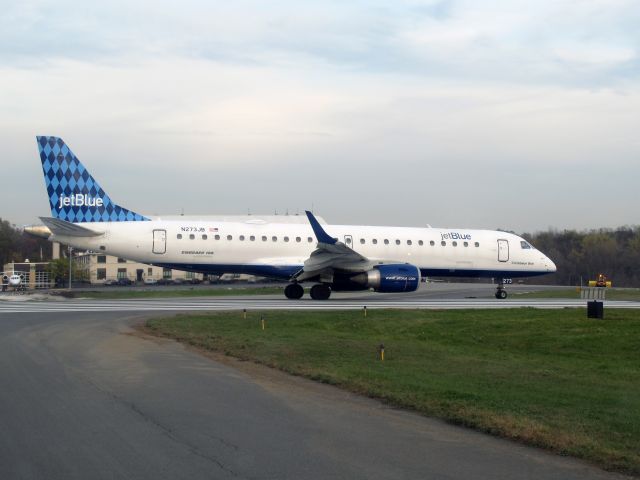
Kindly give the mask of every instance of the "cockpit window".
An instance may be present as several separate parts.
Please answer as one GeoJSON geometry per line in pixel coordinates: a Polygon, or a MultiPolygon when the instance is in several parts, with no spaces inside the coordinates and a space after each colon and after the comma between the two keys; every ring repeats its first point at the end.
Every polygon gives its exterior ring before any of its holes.
{"type": "Polygon", "coordinates": [[[534,247],[532,245],[525,241],[521,241],[521,248],[524,249],[533,249],[534,247]]]}

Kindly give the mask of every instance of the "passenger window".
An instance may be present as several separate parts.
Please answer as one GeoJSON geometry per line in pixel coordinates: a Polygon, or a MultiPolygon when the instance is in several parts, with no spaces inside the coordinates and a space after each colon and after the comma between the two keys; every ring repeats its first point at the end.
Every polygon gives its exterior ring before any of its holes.
{"type": "Polygon", "coordinates": [[[420,245],[418,246],[423,246],[424,244],[425,243],[421,240],[419,240],[418,244],[420,245]]]}
{"type": "Polygon", "coordinates": [[[452,244],[453,247],[456,247],[457,246],[457,242],[455,241],[453,241],[452,244]]]}
{"type": "Polygon", "coordinates": [[[431,240],[430,242],[430,246],[434,246],[435,245],[435,241],[431,240]]]}
{"type": "Polygon", "coordinates": [[[208,238],[209,237],[205,234],[202,235],[202,240],[207,240],[208,238]]]}
{"type": "Polygon", "coordinates": [[[265,242],[267,241],[267,236],[262,236],[262,241],[265,242]]]}
{"type": "Polygon", "coordinates": [[[400,245],[400,243],[401,243],[399,239],[396,239],[395,241],[396,245],[400,245]]]}
{"type": "Polygon", "coordinates": [[[301,242],[301,237],[296,237],[296,242],[299,243],[301,242]]]}
{"type": "Polygon", "coordinates": [[[372,242],[373,244],[377,244],[377,239],[373,239],[372,242]]]}
{"type": "Polygon", "coordinates": [[[475,244],[475,247],[479,247],[479,242],[475,242],[474,246],[475,244]]]}
{"type": "Polygon", "coordinates": [[[312,243],[313,242],[313,238],[312,237],[308,237],[308,243],[312,243]]]}
{"type": "Polygon", "coordinates": [[[384,244],[387,245],[389,244],[389,240],[388,239],[384,239],[384,244]]]}
{"type": "Polygon", "coordinates": [[[285,236],[284,238],[284,242],[289,242],[289,237],[285,236]]]}
{"type": "Polygon", "coordinates": [[[240,235],[239,238],[240,241],[244,241],[245,239],[244,235],[240,235]]]}
{"type": "Polygon", "coordinates": [[[465,241],[464,243],[464,247],[468,247],[468,242],[465,241]]]}
{"type": "Polygon", "coordinates": [[[255,236],[251,235],[253,236],[250,236],[250,241],[255,241],[255,236]]]}
{"type": "Polygon", "coordinates": [[[228,241],[231,241],[233,237],[231,236],[233,235],[228,235],[227,238],[228,241]]]}
{"type": "Polygon", "coordinates": [[[220,235],[215,235],[215,240],[220,240],[221,236],[220,238],[220,235]]]}
{"type": "Polygon", "coordinates": [[[365,244],[365,239],[363,238],[361,238],[360,241],[361,244],[365,244]]]}
{"type": "Polygon", "coordinates": [[[191,240],[195,239],[195,235],[194,234],[190,234],[189,236],[189,240],[190,238],[191,240]]]}
{"type": "Polygon", "coordinates": [[[446,241],[441,241],[441,245],[444,246],[446,246],[446,241]]]}
{"type": "Polygon", "coordinates": [[[277,236],[273,236],[272,239],[273,242],[277,242],[277,236]]]}
{"type": "Polygon", "coordinates": [[[411,240],[407,240],[407,245],[411,246],[412,245],[412,241],[411,240]]]}
{"type": "Polygon", "coordinates": [[[182,234],[177,234],[177,239],[182,239],[182,234]]]}

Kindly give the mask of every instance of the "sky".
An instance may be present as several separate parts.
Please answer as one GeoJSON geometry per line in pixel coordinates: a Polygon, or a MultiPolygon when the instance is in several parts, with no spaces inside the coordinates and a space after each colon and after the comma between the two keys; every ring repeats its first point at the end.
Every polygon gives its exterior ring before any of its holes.
{"type": "Polygon", "coordinates": [[[640,4],[635,0],[535,1],[304,1],[111,1],[107,2],[0,0],[0,141],[2,145],[0,217],[18,225],[38,223],[38,217],[50,215],[35,138],[36,134],[61,136],[106,191],[119,204],[142,214],[293,214],[312,208],[329,223],[506,229],[521,233],[557,229],[585,229],[640,224],[640,4]]]}

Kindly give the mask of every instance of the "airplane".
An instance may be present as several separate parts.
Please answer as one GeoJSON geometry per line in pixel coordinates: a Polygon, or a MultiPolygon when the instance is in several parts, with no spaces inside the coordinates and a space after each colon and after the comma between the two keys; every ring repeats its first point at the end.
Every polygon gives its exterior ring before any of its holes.
{"type": "MultiPolygon", "coordinates": [[[[40,217],[50,240],[74,247],[112,255],[162,267],[209,274],[240,273],[288,280],[284,293],[288,299],[300,299],[304,294],[302,283],[313,282],[309,295],[315,300],[327,300],[333,291],[373,290],[384,294],[416,291],[422,278],[434,276],[449,277],[482,277],[499,279],[495,297],[504,300],[507,296],[505,286],[517,277],[528,277],[556,272],[556,266],[548,257],[521,237],[508,232],[459,228],[418,228],[379,226],[329,225],[307,210],[306,217],[299,216],[157,217],[142,215],[117,204],[110,198],[61,138],[50,136],[38,136],[37,141],[52,217],[40,217]]],[[[42,226],[25,227],[26,232],[43,235],[42,226]]]]}
{"type": "Polygon", "coordinates": [[[23,283],[25,276],[25,272],[9,271],[7,272],[0,272],[1,286],[1,291],[6,291],[8,287],[13,287],[14,291],[21,291],[27,289],[23,283]]]}

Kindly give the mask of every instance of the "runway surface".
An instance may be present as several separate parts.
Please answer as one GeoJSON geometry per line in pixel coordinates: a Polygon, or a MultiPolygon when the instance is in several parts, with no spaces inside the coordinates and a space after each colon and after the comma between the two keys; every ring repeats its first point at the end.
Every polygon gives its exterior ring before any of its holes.
{"type": "MultiPolygon", "coordinates": [[[[517,285],[509,286],[510,297],[505,300],[498,300],[493,296],[495,285],[479,283],[443,283],[422,284],[416,292],[395,294],[382,294],[371,292],[334,292],[328,301],[313,301],[306,294],[303,299],[295,301],[285,299],[283,295],[219,296],[186,297],[122,300],[69,299],[38,294],[30,295],[0,294],[0,316],[4,313],[68,312],[86,312],[107,311],[130,312],[240,310],[245,308],[253,310],[314,309],[361,309],[365,306],[372,309],[390,308],[395,309],[453,309],[520,308],[524,307],[549,309],[586,307],[586,300],[574,299],[519,299],[516,293],[529,292],[564,290],[568,287],[517,285]]],[[[630,301],[605,301],[605,308],[615,308],[640,309],[640,302],[630,301]]],[[[242,285],[230,286],[210,286],[182,287],[206,294],[207,290],[222,290],[243,289],[242,285]]],[[[162,291],[162,287],[141,287],[133,290],[141,290],[162,291]]],[[[115,287],[101,289],[106,292],[123,290],[115,287]]],[[[177,291],[174,287],[166,291],[168,296],[177,291]]],[[[75,290],[75,295],[83,295],[83,289],[75,290]]]]}
{"type": "Polygon", "coordinates": [[[378,402],[251,364],[231,361],[220,362],[204,357],[174,342],[143,337],[130,327],[143,317],[116,312],[72,312],[30,313],[24,310],[19,314],[3,311],[0,322],[0,479],[17,479],[277,479],[606,479],[621,478],[582,463],[384,406],[378,402]]]}
{"type": "MultiPolygon", "coordinates": [[[[473,299],[442,300],[438,299],[386,299],[382,296],[371,295],[360,298],[337,298],[326,301],[314,301],[307,299],[294,301],[278,298],[263,298],[259,296],[243,297],[222,297],[118,300],[60,299],[55,301],[33,300],[0,301],[0,314],[48,312],[99,312],[103,311],[136,312],[242,310],[289,310],[293,309],[306,310],[328,309],[332,310],[361,309],[365,306],[370,309],[485,309],[524,308],[522,307],[553,309],[586,307],[586,300],[542,299],[517,300],[473,299]]],[[[640,308],[640,302],[626,301],[605,301],[604,308],[613,308],[636,309],[640,308]]]]}

